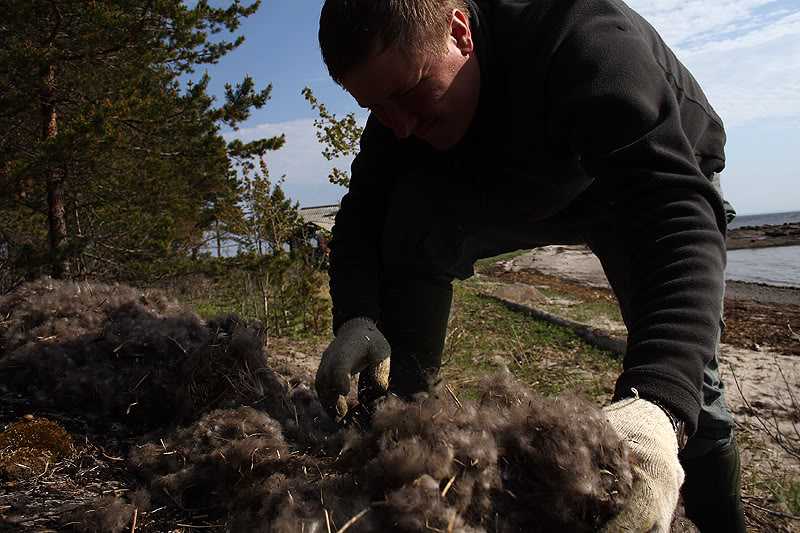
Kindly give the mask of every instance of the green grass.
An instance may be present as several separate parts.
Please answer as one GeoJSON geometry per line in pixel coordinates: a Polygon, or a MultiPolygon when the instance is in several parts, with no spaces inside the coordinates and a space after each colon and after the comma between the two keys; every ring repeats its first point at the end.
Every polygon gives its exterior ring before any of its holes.
{"type": "Polygon", "coordinates": [[[604,318],[621,323],[623,322],[622,316],[618,305],[614,302],[598,300],[599,301],[585,302],[580,304],[571,309],[571,314],[567,317],[580,322],[587,322],[597,318],[604,318]]]}
{"type": "MultiPolygon", "coordinates": [[[[617,301],[605,299],[589,299],[585,297],[578,297],[573,294],[555,289],[536,286],[537,291],[544,297],[553,302],[536,302],[535,307],[541,310],[567,319],[586,324],[591,324],[599,320],[603,320],[624,324],[617,301]],[[561,299],[575,302],[570,304],[560,303],[561,299]]],[[[470,288],[479,289],[486,287],[486,283],[479,279],[471,278],[463,283],[470,288]]]]}
{"type": "MultiPolygon", "coordinates": [[[[560,300],[567,299],[579,302],[573,305],[547,304],[536,304],[542,310],[579,322],[588,323],[599,318],[622,323],[623,320],[617,302],[603,299],[576,298],[575,295],[552,288],[536,286],[537,290],[545,297],[552,300],[560,300]]],[[[497,262],[512,259],[528,251],[526,250],[518,250],[490,258],[482,259],[476,262],[475,267],[476,272],[486,272],[497,262]]],[[[482,282],[474,278],[464,282],[470,286],[479,286],[482,282]]]]}
{"type": "Polygon", "coordinates": [[[524,313],[512,310],[492,299],[482,296],[467,284],[457,283],[454,288],[454,301],[444,358],[443,377],[467,396],[471,395],[473,386],[483,377],[504,365],[518,378],[539,392],[548,395],[555,395],[570,390],[584,394],[597,401],[605,401],[610,397],[615,379],[620,371],[620,362],[612,353],[600,350],[586,343],[570,330],[530,317],[524,313]]]}
{"type": "MultiPolygon", "coordinates": [[[[468,397],[479,380],[504,365],[518,378],[543,394],[552,395],[570,390],[577,391],[601,402],[609,399],[616,378],[620,370],[620,361],[611,353],[592,347],[568,329],[535,319],[524,313],[510,309],[497,301],[479,294],[472,281],[454,283],[454,298],[443,361],[442,376],[462,394],[468,397]]],[[[241,309],[241,299],[237,291],[228,291],[216,286],[214,291],[203,291],[188,302],[203,318],[231,312],[249,317],[256,309],[241,309]]]]}
{"type": "Polygon", "coordinates": [[[542,295],[551,300],[570,300],[578,302],[574,305],[546,304],[538,304],[536,305],[546,311],[580,322],[587,322],[597,318],[604,318],[619,322],[622,322],[622,316],[618,305],[616,301],[601,299],[590,300],[587,298],[578,298],[574,295],[551,288],[537,287],[537,289],[542,295]]]}
{"type": "MultiPolygon", "coordinates": [[[[747,492],[761,495],[765,501],[771,503],[770,507],[777,509],[781,512],[800,517],[800,477],[795,469],[785,468],[786,464],[778,464],[773,461],[766,461],[770,468],[766,471],[763,466],[757,471],[743,472],[743,487],[747,486],[747,492]]],[[[765,449],[761,443],[756,443],[756,448],[760,451],[770,452],[765,449]]],[[[740,440],[740,449],[749,449],[748,444],[740,440]]]]}
{"type": "Polygon", "coordinates": [[[242,313],[242,307],[234,302],[206,301],[201,302],[197,302],[191,305],[194,311],[205,320],[222,315],[231,314],[236,314],[245,319],[254,319],[257,317],[252,313],[242,313]]]}
{"type": "Polygon", "coordinates": [[[796,516],[800,515],[800,479],[791,479],[775,485],[773,492],[777,499],[787,510],[791,514],[796,516]]]}

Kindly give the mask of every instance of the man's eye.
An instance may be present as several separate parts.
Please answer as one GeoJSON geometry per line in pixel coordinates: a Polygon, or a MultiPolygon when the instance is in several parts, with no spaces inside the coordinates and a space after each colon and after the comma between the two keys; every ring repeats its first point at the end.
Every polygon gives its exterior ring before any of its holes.
{"type": "Polygon", "coordinates": [[[400,98],[405,98],[411,95],[419,86],[419,84],[417,84],[412,87],[399,95],[400,98]]]}
{"type": "Polygon", "coordinates": [[[428,79],[429,78],[423,78],[413,86],[406,91],[400,95],[400,98],[404,98],[411,97],[420,90],[424,86],[428,79]]]}

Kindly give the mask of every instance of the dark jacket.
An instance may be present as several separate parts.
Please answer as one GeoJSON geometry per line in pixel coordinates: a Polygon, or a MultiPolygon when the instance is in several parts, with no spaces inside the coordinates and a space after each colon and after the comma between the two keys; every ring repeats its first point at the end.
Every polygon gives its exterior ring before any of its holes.
{"type": "Polygon", "coordinates": [[[371,117],[352,168],[351,188],[342,201],[331,241],[331,291],[334,307],[334,328],[353,316],[379,317],[379,291],[382,268],[380,250],[382,224],[394,180],[415,168],[444,168],[482,176],[493,189],[522,184],[533,193],[524,199],[508,198],[510,210],[524,211],[526,225],[551,217],[587,195],[610,206],[630,223],[632,243],[642,251],[633,271],[638,281],[624,370],[617,383],[616,397],[626,396],[634,386],[641,395],[668,406],[694,429],[699,411],[703,367],[714,355],[723,288],[725,214],[721,198],[707,178],[723,169],[725,133],[720,119],[711,107],[696,81],[644,19],[618,0],[485,0],[472,5],[472,21],[483,85],[477,115],[465,139],[451,151],[437,153],[412,139],[400,141],[371,117]]]}

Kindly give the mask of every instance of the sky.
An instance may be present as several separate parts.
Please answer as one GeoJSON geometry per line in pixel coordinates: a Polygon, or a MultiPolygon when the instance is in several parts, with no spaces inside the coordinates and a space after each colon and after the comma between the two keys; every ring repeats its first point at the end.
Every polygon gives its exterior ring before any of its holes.
{"type": "MultiPolygon", "coordinates": [[[[728,139],[726,147],[727,165],[721,181],[726,196],[741,215],[800,210],[800,0],[629,0],[628,4],[648,19],[704,88],[708,98],[725,123],[728,139]]],[[[285,147],[268,155],[267,162],[272,178],[285,176],[284,190],[302,206],[336,204],[346,191],[326,180],[331,164],[322,157],[312,124],[315,114],[299,92],[309,85],[319,99],[340,116],[354,111],[362,122],[367,117],[350,96],[329,79],[318,49],[317,26],[322,0],[264,0],[258,12],[244,21],[237,33],[245,36],[245,44],[207,69],[211,78],[210,91],[221,96],[225,82],[238,82],[247,73],[261,86],[272,84],[272,98],[265,107],[257,111],[236,131],[225,131],[225,138],[248,140],[285,133],[285,147]]],[[[342,160],[334,164],[347,169],[350,161],[342,160]]]]}

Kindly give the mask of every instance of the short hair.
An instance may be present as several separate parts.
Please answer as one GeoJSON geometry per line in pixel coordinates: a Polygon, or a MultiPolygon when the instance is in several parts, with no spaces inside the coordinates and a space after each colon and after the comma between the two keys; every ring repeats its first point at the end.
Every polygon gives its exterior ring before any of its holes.
{"type": "Polygon", "coordinates": [[[467,0],[325,0],[321,13],[318,37],[323,60],[332,78],[339,84],[351,69],[367,60],[371,56],[382,52],[394,45],[399,45],[404,52],[442,52],[445,39],[449,32],[451,14],[454,9],[459,9],[469,16],[467,0]]]}

